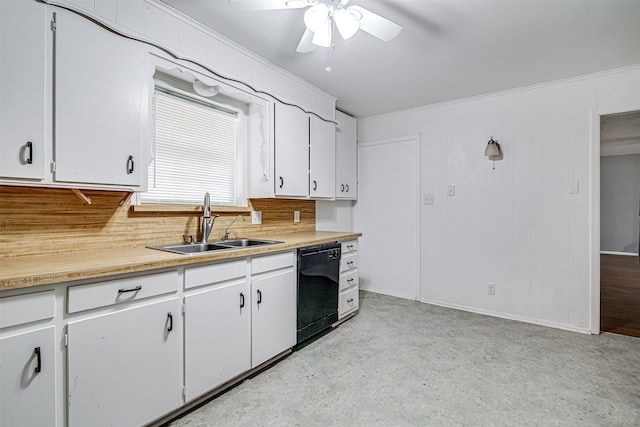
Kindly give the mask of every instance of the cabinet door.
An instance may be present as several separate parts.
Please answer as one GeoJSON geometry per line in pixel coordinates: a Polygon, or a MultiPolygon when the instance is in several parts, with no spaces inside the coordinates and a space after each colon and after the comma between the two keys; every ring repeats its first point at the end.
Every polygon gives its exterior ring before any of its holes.
{"type": "Polygon", "coordinates": [[[129,186],[140,186],[142,174],[146,174],[146,167],[141,156],[144,136],[144,116],[148,109],[146,103],[148,81],[144,80],[145,58],[141,44],[119,37],[81,17],[63,12],[58,12],[56,17],[55,52],[55,143],[56,181],[129,186]]]}
{"type": "Polygon", "coordinates": [[[181,339],[180,306],[178,298],[175,298],[68,323],[68,367],[67,371],[68,402],[68,426],[137,426],[145,424],[181,406],[181,339]]]}
{"type": "Polygon", "coordinates": [[[55,426],[55,399],[55,335],[54,326],[0,339],[0,426],[55,426]]]}
{"type": "Polygon", "coordinates": [[[309,120],[306,114],[298,108],[286,105],[276,104],[275,111],[275,194],[279,196],[295,196],[304,197],[309,195],[308,177],[309,159],[309,120]]]}
{"type": "Polygon", "coordinates": [[[310,116],[310,172],[309,193],[312,198],[331,198],[335,197],[335,187],[336,137],[335,124],[333,123],[324,121],[314,116],[310,116]]]}
{"type": "Polygon", "coordinates": [[[45,43],[49,36],[46,23],[47,17],[45,5],[32,1],[0,1],[0,177],[36,180],[42,180],[45,176],[45,81],[46,77],[45,60],[45,43]]]}
{"type": "Polygon", "coordinates": [[[339,124],[336,131],[336,199],[357,199],[357,123],[355,119],[343,113],[336,111],[336,117],[339,124]]]}
{"type": "Polygon", "coordinates": [[[185,315],[185,372],[186,400],[189,401],[215,388],[251,368],[251,311],[249,284],[246,280],[222,285],[185,297],[186,310],[185,315]]]}
{"type": "Polygon", "coordinates": [[[251,350],[252,360],[252,368],[257,366],[280,353],[296,345],[296,297],[295,276],[293,270],[286,270],[268,276],[259,278],[252,281],[252,346],[251,350]]]}

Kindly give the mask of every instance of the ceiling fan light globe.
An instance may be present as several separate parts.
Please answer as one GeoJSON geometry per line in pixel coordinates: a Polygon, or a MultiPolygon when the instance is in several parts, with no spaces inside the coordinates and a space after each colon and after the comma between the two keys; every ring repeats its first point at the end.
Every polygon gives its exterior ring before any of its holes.
{"type": "Polygon", "coordinates": [[[304,15],[304,21],[307,28],[311,31],[316,32],[321,30],[329,21],[329,9],[327,5],[323,3],[318,3],[307,10],[304,15]]]}
{"type": "Polygon", "coordinates": [[[354,15],[345,9],[338,9],[334,14],[334,19],[336,26],[342,37],[346,40],[351,38],[358,30],[360,26],[359,22],[354,15]]]}
{"type": "Polygon", "coordinates": [[[332,40],[332,26],[331,21],[327,18],[325,25],[317,31],[314,34],[312,41],[312,43],[318,46],[325,47],[330,47],[332,40]]]}

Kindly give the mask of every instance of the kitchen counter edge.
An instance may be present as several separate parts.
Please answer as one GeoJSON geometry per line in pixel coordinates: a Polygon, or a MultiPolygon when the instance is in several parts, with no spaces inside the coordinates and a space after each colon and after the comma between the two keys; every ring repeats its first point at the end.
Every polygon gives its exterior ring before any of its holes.
{"type": "Polygon", "coordinates": [[[284,251],[312,245],[355,239],[361,237],[363,233],[347,232],[313,231],[315,232],[300,232],[267,236],[272,240],[282,241],[283,243],[266,246],[218,251],[193,255],[183,255],[142,247],[81,252],[0,258],[0,291],[40,286],[129,273],[143,272],[152,270],[253,256],[284,251]]]}

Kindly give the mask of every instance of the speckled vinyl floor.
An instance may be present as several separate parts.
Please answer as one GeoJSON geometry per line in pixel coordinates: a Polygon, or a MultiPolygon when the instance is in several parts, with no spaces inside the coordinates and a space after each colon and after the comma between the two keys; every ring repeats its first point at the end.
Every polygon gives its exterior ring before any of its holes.
{"type": "Polygon", "coordinates": [[[172,426],[533,426],[640,426],[640,339],[608,334],[592,336],[464,312],[361,291],[361,309],[359,315],[265,371],[172,423],[172,426]]]}

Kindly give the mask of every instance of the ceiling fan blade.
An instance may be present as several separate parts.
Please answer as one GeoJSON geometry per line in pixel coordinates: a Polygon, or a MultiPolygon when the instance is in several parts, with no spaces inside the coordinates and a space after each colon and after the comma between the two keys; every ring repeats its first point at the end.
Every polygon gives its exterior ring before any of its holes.
{"type": "Polygon", "coordinates": [[[356,12],[356,14],[361,14],[360,23],[360,29],[361,29],[384,41],[389,41],[396,37],[399,34],[403,27],[385,18],[359,6],[354,5],[347,8],[347,10],[356,12]]]}
{"type": "Polygon", "coordinates": [[[296,52],[301,53],[308,53],[313,51],[317,48],[312,42],[313,37],[314,33],[307,29],[305,31],[297,47],[296,52]]]}
{"type": "Polygon", "coordinates": [[[290,9],[304,8],[314,3],[307,0],[229,0],[229,4],[233,9],[240,10],[254,11],[265,10],[290,9]]]}

